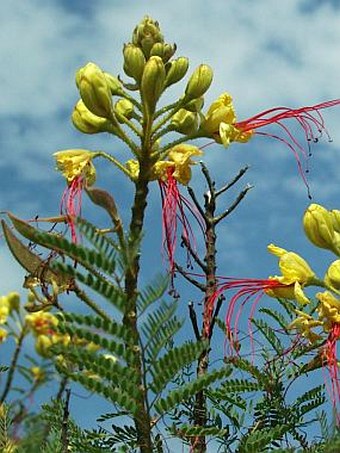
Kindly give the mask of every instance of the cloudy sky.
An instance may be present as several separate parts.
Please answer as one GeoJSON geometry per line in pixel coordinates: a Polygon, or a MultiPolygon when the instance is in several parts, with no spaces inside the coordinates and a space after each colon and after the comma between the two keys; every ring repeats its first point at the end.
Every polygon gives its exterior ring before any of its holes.
{"type": "MultiPolygon", "coordinates": [[[[167,41],[178,45],[177,55],[189,56],[191,70],[200,63],[209,63],[214,69],[214,82],[206,98],[206,106],[223,91],[229,91],[233,96],[239,120],[274,106],[298,107],[340,97],[340,0],[288,0],[275,2],[268,0],[216,0],[210,3],[203,0],[96,0],[2,0],[0,6],[0,91],[0,144],[1,148],[0,175],[1,210],[10,210],[25,218],[55,214],[59,209],[59,199],[65,183],[55,170],[51,154],[59,149],[76,148],[105,149],[126,160],[130,157],[122,145],[108,137],[83,135],[74,130],[70,121],[70,114],[78,96],[74,81],[75,70],[89,61],[94,61],[104,69],[115,74],[122,73],[122,43],[129,41],[133,27],[147,14],[159,21],[167,41]]],[[[266,245],[271,242],[301,253],[321,275],[332,256],[309,245],[302,232],[301,216],[309,201],[292,153],[278,141],[256,136],[248,145],[235,145],[226,150],[216,145],[206,148],[205,159],[219,185],[229,179],[246,163],[250,168],[239,188],[250,182],[255,186],[241,206],[222,227],[219,244],[220,274],[243,277],[264,277],[277,272],[275,260],[266,253],[266,245]]],[[[340,209],[340,164],[340,107],[323,113],[333,141],[329,143],[326,138],[312,148],[313,155],[309,162],[309,181],[314,202],[340,209]]],[[[2,292],[13,290],[22,284],[23,273],[9,255],[2,240],[0,244],[1,275],[0,286],[2,292]]],[[[115,194],[119,202],[126,206],[131,188],[118,174],[98,165],[99,181],[115,194]]],[[[156,227],[159,217],[159,197],[155,190],[150,207],[148,234],[161,238],[160,227],[156,227]]],[[[193,185],[203,193],[204,187],[199,171],[195,170],[193,185]]],[[[122,216],[127,219],[130,212],[122,207],[122,216]]],[[[225,206],[232,201],[236,191],[225,202],[225,206]]],[[[158,256],[150,264],[157,266],[158,256]]]]}

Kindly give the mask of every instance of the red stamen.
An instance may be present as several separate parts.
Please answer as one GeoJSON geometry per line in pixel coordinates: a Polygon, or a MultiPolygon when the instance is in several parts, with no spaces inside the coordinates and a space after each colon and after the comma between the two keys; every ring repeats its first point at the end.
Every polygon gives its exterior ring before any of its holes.
{"type": "Polygon", "coordinates": [[[82,197],[82,193],[84,186],[84,178],[81,176],[76,176],[63,192],[61,203],[61,214],[66,215],[68,224],[71,230],[71,234],[72,242],[76,243],[78,242],[74,220],[76,217],[80,216],[81,212],[82,197]]]}
{"type": "Polygon", "coordinates": [[[298,165],[299,172],[309,192],[309,186],[303,171],[300,158],[300,153],[306,160],[310,155],[310,151],[309,142],[313,141],[317,142],[324,132],[331,141],[330,136],[326,128],[324,119],[321,114],[320,110],[333,107],[340,104],[340,99],[328,101],[312,106],[308,106],[295,109],[284,107],[277,107],[263,111],[245,120],[236,123],[235,127],[241,131],[245,132],[254,130],[259,135],[264,135],[269,136],[286,144],[293,152],[298,165]],[[298,125],[302,128],[305,139],[308,144],[308,152],[306,152],[306,148],[293,136],[288,127],[281,122],[287,119],[293,119],[297,121],[298,125]],[[277,124],[284,132],[285,136],[283,137],[269,133],[257,132],[258,129],[272,124],[277,124]]]}
{"type": "Polygon", "coordinates": [[[333,323],[332,328],[329,334],[326,344],[324,352],[324,361],[329,373],[331,385],[330,387],[326,384],[328,392],[330,395],[336,418],[337,425],[340,426],[340,415],[338,412],[337,408],[340,401],[340,390],[339,373],[337,355],[337,342],[340,338],[340,323],[333,323]]]}
{"type": "MultiPolygon", "coordinates": [[[[177,240],[178,220],[182,225],[182,230],[181,234],[184,242],[188,244],[194,250],[196,247],[196,243],[192,228],[185,212],[186,207],[200,225],[201,229],[205,229],[203,220],[198,212],[188,199],[181,195],[179,190],[177,181],[173,176],[174,168],[167,168],[167,181],[160,180],[159,183],[161,192],[162,204],[163,243],[164,248],[167,256],[172,283],[175,271],[175,253],[177,240]]],[[[187,250],[187,267],[191,266],[190,256],[187,250]]]]}
{"type": "Polygon", "coordinates": [[[251,323],[258,303],[264,294],[266,290],[285,287],[287,286],[274,279],[236,279],[227,277],[222,279],[228,281],[225,283],[220,283],[217,289],[205,305],[204,318],[203,322],[206,335],[209,337],[211,321],[213,314],[216,300],[226,291],[232,289],[239,290],[232,297],[229,302],[226,317],[226,329],[227,337],[231,350],[237,350],[238,340],[238,327],[240,318],[244,307],[249,300],[255,297],[250,310],[250,314],[248,317],[248,330],[251,340],[251,344],[253,344],[253,337],[251,323]],[[235,313],[237,304],[241,299],[241,304],[235,313]]]}

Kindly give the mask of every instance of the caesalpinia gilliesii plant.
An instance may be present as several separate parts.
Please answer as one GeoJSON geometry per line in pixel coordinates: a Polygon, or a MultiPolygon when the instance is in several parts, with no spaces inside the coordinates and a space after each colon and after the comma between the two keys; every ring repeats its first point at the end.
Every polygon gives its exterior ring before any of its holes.
{"type": "MultiPolygon", "coordinates": [[[[54,306],[60,311],[58,297],[64,293],[74,293],[98,315],[97,321],[65,314],[52,322],[53,326],[46,353],[56,353],[61,360],[56,365],[61,372],[121,406],[133,418],[137,445],[141,452],[151,452],[157,443],[153,431],[159,421],[174,405],[174,393],[166,399],[160,393],[177,373],[166,375],[165,369],[169,364],[171,351],[153,364],[147,363],[139,320],[144,308],[140,309],[140,244],[142,237],[150,183],[157,182],[160,188],[162,209],[163,245],[167,257],[171,289],[177,265],[175,252],[179,225],[185,246],[195,257],[192,218],[197,222],[207,240],[207,249],[215,249],[215,226],[225,215],[213,220],[210,215],[216,208],[212,206],[204,212],[196,201],[187,199],[181,192],[181,186],[187,186],[192,178],[192,168],[205,153],[191,142],[204,138],[228,148],[235,142],[246,144],[259,134],[276,139],[293,152],[302,178],[308,188],[302,161],[308,158],[310,142],[316,141],[323,132],[327,133],[321,111],[340,104],[340,99],[300,108],[275,107],[238,121],[230,93],[223,93],[205,110],[204,97],[213,80],[213,70],[203,63],[191,73],[181,96],[168,105],[161,104],[163,92],[182,80],[188,72],[189,60],[182,56],[175,58],[176,46],[165,42],[158,23],[146,16],[135,29],[130,42],[123,46],[123,70],[128,79],[108,73],[91,61],[76,72],[76,83],[80,96],[72,115],[73,126],[85,134],[107,133],[121,140],[127,149],[126,160],[120,161],[114,154],[103,150],[69,149],[58,151],[54,154],[58,169],[66,180],[67,186],[62,196],[60,221],[65,221],[69,226],[72,245],[58,234],[44,234],[14,216],[9,216],[16,230],[32,241],[53,250],[45,262],[22,245],[4,223],[5,236],[14,255],[30,274],[38,274],[25,285],[32,290],[41,287],[42,296],[34,308],[47,310],[54,306]],[[124,228],[112,195],[94,186],[96,175],[95,161],[100,158],[110,163],[130,180],[134,188],[134,197],[129,225],[124,228]],[[112,227],[102,231],[81,223],[81,200],[84,190],[95,204],[105,208],[112,221],[112,227]],[[92,231],[91,238],[99,249],[112,246],[115,252],[123,255],[121,275],[117,276],[114,263],[95,252],[87,252],[82,246],[77,227],[82,231],[92,231]],[[119,323],[101,307],[91,301],[78,285],[77,279],[106,296],[116,305],[120,299],[125,302],[118,307],[122,315],[119,323]],[[91,333],[84,334],[80,327],[75,331],[65,325],[66,321],[90,325],[119,335],[123,349],[91,333]],[[114,378],[123,372],[134,382],[124,384],[119,393],[100,382],[101,372],[107,381],[114,378]],[[97,374],[84,376],[72,366],[72,360],[76,360],[78,354],[82,354],[84,366],[89,367],[91,362],[98,364],[97,374]],[[99,357],[100,348],[112,350],[125,360],[125,368],[117,361],[99,357]],[[83,339],[100,347],[91,351],[73,350],[73,345],[83,339]],[[293,135],[286,120],[293,120],[301,127],[303,142],[293,135]],[[53,267],[54,258],[66,255],[75,263],[53,267]],[[83,266],[90,272],[84,280],[77,266],[83,266]],[[278,132],[265,132],[268,125],[276,125],[278,132]],[[112,232],[116,241],[105,238],[112,232]],[[144,370],[151,373],[151,385],[144,370]],[[92,265],[93,261],[99,268],[98,273],[92,265]],[[37,263],[34,269],[28,261],[37,263]],[[105,367],[109,367],[110,373],[105,374],[105,367]]],[[[228,370],[208,375],[208,360],[216,302],[226,289],[240,289],[227,305],[227,335],[233,345],[237,342],[237,325],[240,313],[236,313],[236,324],[232,325],[237,301],[242,297],[257,296],[263,291],[270,296],[292,299],[302,306],[309,304],[303,290],[306,286],[321,284],[306,262],[296,254],[272,245],[269,250],[278,257],[282,275],[264,280],[230,279],[226,282],[216,276],[215,252],[211,253],[211,264],[201,266],[206,279],[205,296],[201,332],[197,333],[198,346],[190,344],[191,363],[198,358],[198,379],[185,391],[201,397],[196,400],[194,423],[203,429],[207,422],[205,386],[228,374],[228,370]]],[[[189,441],[194,451],[206,451],[205,434],[192,435],[189,441]]],[[[186,364],[183,349],[181,359],[177,372],[186,364]]],[[[320,323],[329,321],[323,308],[320,323]]],[[[31,324],[36,325],[36,315],[32,315],[31,324]]],[[[328,327],[333,337],[337,335],[332,327],[328,327]]],[[[164,346],[173,338],[170,334],[164,346]]],[[[291,328],[300,326],[298,320],[291,328]]]]}

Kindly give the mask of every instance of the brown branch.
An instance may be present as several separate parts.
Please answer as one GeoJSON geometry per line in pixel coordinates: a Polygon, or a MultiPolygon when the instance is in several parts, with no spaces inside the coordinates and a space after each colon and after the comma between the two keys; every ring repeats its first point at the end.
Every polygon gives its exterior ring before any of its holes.
{"type": "Polygon", "coordinates": [[[189,315],[192,325],[197,342],[198,341],[201,339],[197,321],[197,317],[192,300],[188,305],[189,311],[189,315]]]}
{"type": "Polygon", "coordinates": [[[188,275],[188,274],[181,266],[176,263],[175,266],[176,270],[188,281],[199,289],[200,291],[205,292],[206,290],[206,286],[196,280],[188,275]]]}
{"type": "Polygon", "coordinates": [[[248,191],[254,187],[253,185],[248,184],[239,194],[235,200],[223,213],[218,216],[214,217],[214,222],[216,226],[221,220],[222,220],[230,214],[236,208],[246,195],[248,191]]]}
{"type": "Polygon", "coordinates": [[[207,269],[206,266],[201,260],[198,255],[193,249],[190,243],[187,238],[182,235],[181,238],[183,244],[187,250],[190,255],[196,263],[202,270],[205,274],[207,269]]]}
{"type": "Polygon", "coordinates": [[[245,166],[245,167],[241,169],[237,175],[229,182],[224,186],[215,192],[215,196],[216,198],[220,196],[220,195],[228,190],[237,182],[238,182],[247,171],[249,168],[249,166],[245,166]]]}

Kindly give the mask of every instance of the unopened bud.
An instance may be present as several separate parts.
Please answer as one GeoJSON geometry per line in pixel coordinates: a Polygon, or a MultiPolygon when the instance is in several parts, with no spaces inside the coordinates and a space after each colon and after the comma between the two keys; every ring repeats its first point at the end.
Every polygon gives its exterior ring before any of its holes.
{"type": "Polygon", "coordinates": [[[159,23],[148,16],[145,16],[143,20],[136,27],[133,33],[132,38],[132,43],[142,49],[145,56],[149,59],[151,49],[155,43],[164,43],[164,38],[160,30],[159,23]]]}
{"type": "Polygon", "coordinates": [[[20,296],[18,292],[11,292],[6,296],[10,311],[10,312],[15,311],[19,311],[20,303],[20,296]]]}
{"type": "Polygon", "coordinates": [[[97,116],[105,118],[110,118],[112,115],[112,97],[110,88],[104,73],[98,66],[93,63],[89,63],[77,72],[76,78],[76,82],[79,89],[82,100],[88,109],[97,116]]]}
{"type": "Polygon", "coordinates": [[[176,50],[176,45],[171,46],[173,45],[158,42],[153,45],[150,52],[150,56],[158,56],[162,58],[163,63],[167,63],[174,54],[176,50]]]}
{"type": "Polygon", "coordinates": [[[130,119],[133,115],[134,111],[134,107],[132,103],[132,102],[127,99],[121,99],[116,102],[115,107],[115,111],[117,115],[117,118],[119,122],[124,122],[120,119],[120,115],[128,119],[130,119]]]}
{"type": "Polygon", "coordinates": [[[184,100],[187,101],[198,98],[204,95],[204,94],[209,88],[211,84],[213,77],[213,72],[209,65],[201,64],[193,73],[188,82],[185,92],[184,100]]]}
{"type": "Polygon", "coordinates": [[[79,100],[74,109],[72,115],[72,121],[74,126],[79,130],[84,133],[89,134],[93,134],[103,132],[107,132],[111,130],[112,126],[109,120],[98,116],[89,111],[82,100],[79,100]]]}
{"type": "Polygon", "coordinates": [[[166,77],[164,64],[161,58],[156,56],[152,56],[147,62],[145,66],[142,78],[141,85],[141,91],[142,99],[149,113],[153,113],[155,109],[156,104],[162,93],[164,89],[165,76],[166,77]]]}
{"type": "Polygon", "coordinates": [[[138,47],[130,43],[125,45],[123,50],[124,62],[124,66],[123,68],[125,73],[136,80],[138,84],[140,84],[142,77],[146,61],[145,57],[142,50],[138,47]]]}
{"type": "Polygon", "coordinates": [[[315,245],[321,248],[332,250],[333,246],[334,236],[335,236],[334,231],[332,217],[329,211],[322,206],[314,203],[309,206],[305,212],[303,219],[303,224],[305,233],[309,240],[315,245]]]}
{"type": "Polygon", "coordinates": [[[331,289],[338,291],[340,290],[340,260],[336,260],[330,265],[325,275],[324,280],[325,284],[331,289]]]}
{"type": "Polygon", "coordinates": [[[118,78],[107,72],[104,72],[106,79],[112,95],[121,95],[125,92],[124,91],[122,87],[122,83],[119,80],[118,78]]]}
{"type": "Polygon", "coordinates": [[[189,66],[189,62],[188,58],[184,57],[180,57],[178,58],[167,65],[167,71],[165,83],[165,87],[167,87],[178,82],[179,81],[184,77],[187,72],[189,66]]]}
{"type": "Polygon", "coordinates": [[[205,98],[201,97],[191,101],[185,105],[185,109],[190,111],[199,113],[202,109],[204,104],[204,99],[205,98]]]}
{"type": "Polygon", "coordinates": [[[188,135],[195,133],[198,129],[199,123],[198,115],[185,109],[181,109],[172,117],[171,122],[172,129],[180,133],[188,135]]]}

